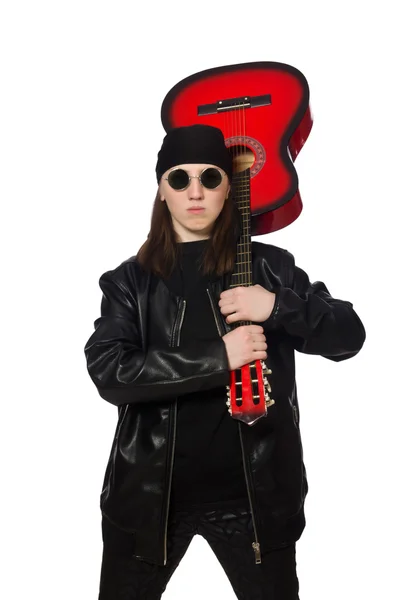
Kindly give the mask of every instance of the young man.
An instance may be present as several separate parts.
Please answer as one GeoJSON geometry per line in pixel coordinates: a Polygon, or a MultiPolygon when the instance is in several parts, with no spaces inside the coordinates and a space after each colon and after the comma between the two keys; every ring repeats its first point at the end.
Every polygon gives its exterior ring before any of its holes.
{"type": "Polygon", "coordinates": [[[100,317],[95,321],[95,330],[85,346],[88,371],[102,398],[118,407],[119,417],[101,494],[103,553],[99,600],[159,599],[195,534],[202,535],[212,548],[225,571],[239,600],[297,600],[299,585],[296,570],[295,545],[305,526],[304,506],[307,484],[299,428],[299,411],[295,380],[294,351],[320,355],[337,362],[356,355],[365,341],[364,327],[350,302],[332,298],[323,282],[311,283],[306,273],[296,265],[291,252],[261,242],[252,242],[253,286],[229,287],[240,229],[240,217],[231,192],[232,162],[220,129],[198,124],[172,130],[165,136],[156,167],[158,186],[148,238],[137,254],[101,276],[99,282],[103,294],[100,317]],[[230,385],[230,372],[254,360],[264,358],[272,371],[271,382],[274,405],[251,427],[231,417],[227,407],[226,386],[230,385]],[[253,322],[233,329],[230,324],[240,321],[253,322]]]}

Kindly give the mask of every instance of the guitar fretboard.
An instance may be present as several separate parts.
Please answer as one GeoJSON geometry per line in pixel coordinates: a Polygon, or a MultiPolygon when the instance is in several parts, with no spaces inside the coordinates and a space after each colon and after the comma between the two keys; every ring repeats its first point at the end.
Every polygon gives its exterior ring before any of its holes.
{"type": "MultiPolygon", "coordinates": [[[[252,286],[252,264],[251,241],[251,219],[250,196],[250,168],[239,173],[233,174],[233,181],[234,197],[241,216],[242,226],[242,231],[237,244],[237,250],[234,270],[232,274],[230,288],[241,286],[252,286]]],[[[241,321],[230,325],[234,328],[243,324],[245,325],[253,323],[250,321],[241,321]]]]}

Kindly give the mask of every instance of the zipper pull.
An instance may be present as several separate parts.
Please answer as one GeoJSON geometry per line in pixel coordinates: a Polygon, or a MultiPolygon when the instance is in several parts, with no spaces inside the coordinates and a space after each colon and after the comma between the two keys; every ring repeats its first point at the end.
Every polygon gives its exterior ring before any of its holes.
{"type": "Polygon", "coordinates": [[[259,542],[253,542],[252,545],[255,555],[255,564],[260,564],[261,562],[260,546],[259,542]]]}

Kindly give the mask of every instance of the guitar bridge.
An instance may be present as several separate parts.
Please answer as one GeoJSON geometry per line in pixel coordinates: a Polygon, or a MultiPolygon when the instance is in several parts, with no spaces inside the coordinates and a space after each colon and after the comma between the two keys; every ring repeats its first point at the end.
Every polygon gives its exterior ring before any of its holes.
{"type": "Polygon", "coordinates": [[[271,97],[270,93],[265,95],[252,97],[248,96],[229,99],[220,100],[216,103],[203,105],[198,106],[197,111],[198,116],[202,116],[224,112],[241,109],[252,108],[271,105],[271,97]]]}

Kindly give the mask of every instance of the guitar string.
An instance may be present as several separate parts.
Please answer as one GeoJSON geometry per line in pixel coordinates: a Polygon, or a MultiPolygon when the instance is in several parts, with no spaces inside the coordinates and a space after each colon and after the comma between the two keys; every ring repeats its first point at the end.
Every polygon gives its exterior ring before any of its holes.
{"type": "Polygon", "coordinates": [[[247,223],[247,198],[246,187],[247,183],[246,162],[247,155],[246,142],[246,119],[244,102],[244,98],[243,101],[242,106],[239,110],[240,114],[240,135],[242,139],[243,155],[243,164],[245,168],[243,171],[243,181],[242,196],[244,227],[243,254],[243,259],[241,262],[241,267],[243,275],[242,277],[243,285],[246,286],[249,284],[248,279],[248,273],[246,266],[248,248],[247,229],[246,225],[247,223]]]}
{"type": "MultiPolygon", "coordinates": [[[[248,173],[244,172],[245,197],[244,208],[246,221],[247,225],[245,229],[244,250],[244,259],[246,263],[249,256],[249,217],[250,213],[249,202],[249,181],[250,171],[248,166],[248,173]],[[246,209],[248,204],[248,210],[246,209]]],[[[244,155],[244,164],[247,164],[246,160],[248,156],[247,148],[246,143],[246,111],[244,103],[244,99],[243,102],[242,114],[243,126],[244,155]]],[[[248,269],[245,267],[247,266],[244,262],[243,266],[245,277],[245,285],[249,285],[248,269]]]]}
{"type": "MultiPolygon", "coordinates": [[[[237,127],[236,129],[237,139],[240,139],[242,134],[241,118],[242,116],[241,112],[241,108],[237,104],[236,115],[237,127]]],[[[244,249],[244,236],[243,239],[243,245],[241,248],[243,252],[240,252],[239,269],[239,285],[245,285],[244,278],[243,261],[240,259],[243,257],[244,249]]],[[[239,185],[239,201],[241,207],[242,200],[241,191],[242,193],[241,186],[241,178],[240,176],[239,185]]],[[[240,153],[242,146],[240,144],[240,153]]],[[[238,150],[238,143],[236,147],[238,150]]]]}

